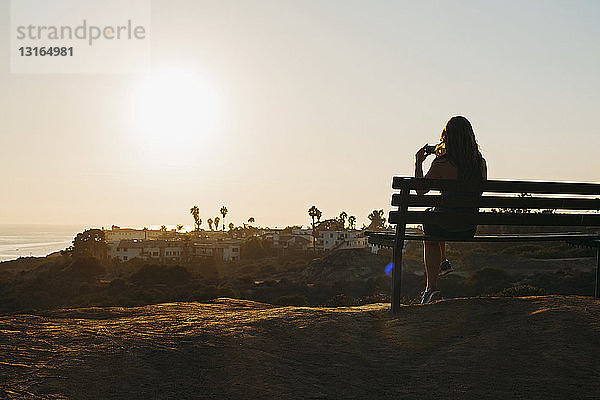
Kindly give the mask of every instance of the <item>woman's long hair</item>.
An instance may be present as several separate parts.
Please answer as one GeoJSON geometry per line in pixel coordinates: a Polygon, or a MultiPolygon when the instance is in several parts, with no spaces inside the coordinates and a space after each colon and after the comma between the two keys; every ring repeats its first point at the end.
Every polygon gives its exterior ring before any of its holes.
{"type": "Polygon", "coordinates": [[[469,181],[483,181],[484,177],[483,172],[483,158],[479,149],[472,126],[466,118],[461,116],[455,116],[449,120],[442,134],[445,142],[446,157],[458,168],[458,179],[469,181]]]}

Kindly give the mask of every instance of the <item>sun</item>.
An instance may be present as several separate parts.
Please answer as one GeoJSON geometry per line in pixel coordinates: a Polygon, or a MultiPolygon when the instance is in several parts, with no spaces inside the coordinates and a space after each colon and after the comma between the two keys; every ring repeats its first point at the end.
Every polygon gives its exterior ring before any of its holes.
{"type": "Polygon", "coordinates": [[[215,133],[215,126],[219,107],[219,97],[213,85],[199,74],[191,71],[172,69],[165,69],[146,75],[135,90],[132,114],[136,142],[145,149],[160,154],[183,154],[211,141],[215,133]]]}

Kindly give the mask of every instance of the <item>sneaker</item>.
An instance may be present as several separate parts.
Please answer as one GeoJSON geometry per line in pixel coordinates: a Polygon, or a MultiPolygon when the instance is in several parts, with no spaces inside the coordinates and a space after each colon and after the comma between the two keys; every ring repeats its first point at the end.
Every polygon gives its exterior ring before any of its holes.
{"type": "Polygon", "coordinates": [[[437,276],[441,277],[446,275],[454,271],[452,264],[447,260],[446,260],[441,263],[440,268],[439,275],[437,276]]]}
{"type": "Polygon", "coordinates": [[[428,304],[439,297],[440,292],[439,290],[435,288],[431,288],[431,289],[423,291],[421,294],[421,304],[428,304]]]}

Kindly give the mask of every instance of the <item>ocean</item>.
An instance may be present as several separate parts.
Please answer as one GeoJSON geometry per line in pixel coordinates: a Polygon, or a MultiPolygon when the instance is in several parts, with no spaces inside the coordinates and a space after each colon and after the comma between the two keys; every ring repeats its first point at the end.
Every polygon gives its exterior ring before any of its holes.
{"type": "Polygon", "coordinates": [[[70,246],[76,234],[83,231],[86,227],[79,225],[24,225],[9,224],[4,225],[0,224],[0,262],[16,259],[20,257],[36,256],[45,256],[49,254],[66,248],[70,246]]]}

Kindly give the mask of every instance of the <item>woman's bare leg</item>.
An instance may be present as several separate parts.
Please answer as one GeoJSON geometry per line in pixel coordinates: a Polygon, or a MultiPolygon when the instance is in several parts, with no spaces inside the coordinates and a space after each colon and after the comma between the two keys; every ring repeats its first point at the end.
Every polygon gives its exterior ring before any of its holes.
{"type": "Polygon", "coordinates": [[[436,288],[441,262],[443,261],[441,247],[440,243],[444,242],[424,241],[424,259],[426,271],[427,279],[427,285],[426,289],[436,288]]]}

